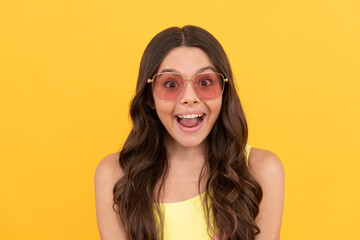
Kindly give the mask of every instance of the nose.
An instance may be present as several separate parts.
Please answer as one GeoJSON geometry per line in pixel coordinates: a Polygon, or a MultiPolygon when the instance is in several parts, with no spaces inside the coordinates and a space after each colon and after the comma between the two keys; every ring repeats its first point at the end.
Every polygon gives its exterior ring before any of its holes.
{"type": "Polygon", "coordinates": [[[180,99],[180,102],[183,104],[195,104],[199,102],[200,100],[196,93],[194,88],[192,79],[187,79],[189,80],[184,80],[184,87],[182,95],[180,99]]]}

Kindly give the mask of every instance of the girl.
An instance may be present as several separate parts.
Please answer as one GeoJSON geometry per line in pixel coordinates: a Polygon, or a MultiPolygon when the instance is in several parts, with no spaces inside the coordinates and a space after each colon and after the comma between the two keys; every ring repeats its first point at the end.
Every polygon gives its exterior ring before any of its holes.
{"type": "Polygon", "coordinates": [[[131,104],[130,111],[133,127],[120,153],[114,153],[104,158],[97,167],[95,175],[95,193],[98,227],[102,240],[179,239],[237,239],[246,240],[279,239],[284,193],[284,173],[282,163],[276,155],[269,151],[252,147],[247,145],[248,131],[246,120],[236,89],[228,58],[218,41],[204,29],[193,26],[186,26],[182,28],[175,27],[169,28],[156,35],[150,42],[145,50],[141,60],[136,92],[131,104]]]}

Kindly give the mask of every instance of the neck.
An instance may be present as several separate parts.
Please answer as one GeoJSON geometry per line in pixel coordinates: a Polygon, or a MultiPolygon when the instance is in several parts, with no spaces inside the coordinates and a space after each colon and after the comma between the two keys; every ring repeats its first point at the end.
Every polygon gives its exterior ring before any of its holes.
{"type": "Polygon", "coordinates": [[[180,144],[175,141],[170,137],[168,135],[165,139],[165,143],[168,156],[168,160],[171,162],[181,162],[186,163],[188,162],[193,164],[195,162],[200,162],[204,163],[205,159],[206,144],[205,141],[199,145],[197,146],[190,147],[186,147],[180,144]]]}
{"type": "Polygon", "coordinates": [[[198,192],[198,185],[200,188],[200,192],[205,191],[206,185],[207,175],[208,177],[207,171],[205,154],[206,148],[206,143],[193,147],[186,147],[179,144],[170,136],[166,135],[165,138],[165,144],[167,152],[167,158],[169,166],[162,194],[165,194],[161,198],[167,197],[182,196],[194,195],[194,192],[198,192]],[[201,172],[202,172],[201,182],[199,183],[201,172]]]}
{"type": "Polygon", "coordinates": [[[191,147],[186,147],[179,144],[170,137],[167,137],[165,141],[168,156],[169,170],[169,175],[175,177],[180,177],[178,178],[186,179],[191,182],[198,182],[201,170],[206,164],[205,152],[206,150],[206,144],[205,142],[197,146],[191,147]]]}

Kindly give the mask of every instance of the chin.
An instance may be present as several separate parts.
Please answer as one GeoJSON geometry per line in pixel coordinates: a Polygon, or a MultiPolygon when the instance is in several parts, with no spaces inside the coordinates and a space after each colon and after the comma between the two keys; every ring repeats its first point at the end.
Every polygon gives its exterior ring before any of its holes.
{"type": "Polygon", "coordinates": [[[177,141],[177,143],[186,148],[192,148],[201,146],[204,142],[204,140],[200,140],[190,139],[188,141],[184,140],[180,141],[177,141]]]}

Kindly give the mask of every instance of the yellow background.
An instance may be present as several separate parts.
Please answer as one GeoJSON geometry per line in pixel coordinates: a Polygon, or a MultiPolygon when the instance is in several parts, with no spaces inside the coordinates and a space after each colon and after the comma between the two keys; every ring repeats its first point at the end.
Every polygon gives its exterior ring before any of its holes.
{"type": "Polygon", "coordinates": [[[105,155],[119,150],[131,127],[128,115],[129,102],[133,95],[141,56],[147,44],[156,33],[170,26],[197,25],[209,30],[221,43],[229,56],[238,85],[241,99],[246,112],[250,130],[249,145],[271,150],[282,159],[285,169],[286,192],[281,239],[355,239],[359,228],[360,176],[359,171],[360,97],[360,5],[358,1],[303,0],[241,1],[148,1],[82,0],[54,1],[40,0],[22,1],[13,0],[0,2],[0,138],[0,239],[99,239],[96,222],[93,182],[94,172],[98,163],[105,155]]]}

